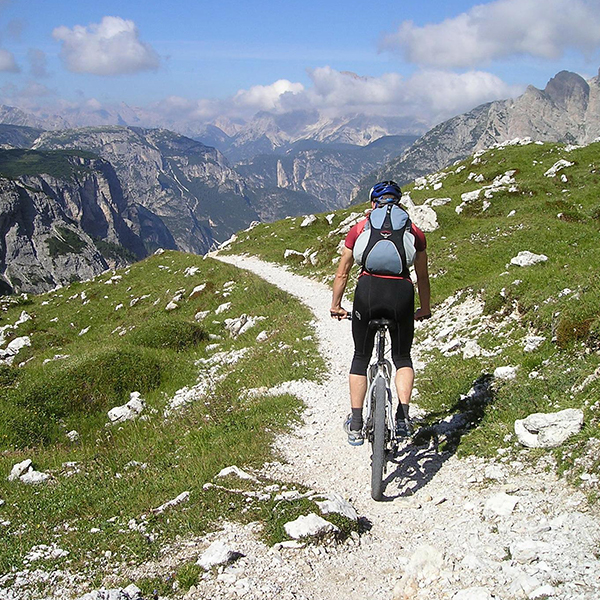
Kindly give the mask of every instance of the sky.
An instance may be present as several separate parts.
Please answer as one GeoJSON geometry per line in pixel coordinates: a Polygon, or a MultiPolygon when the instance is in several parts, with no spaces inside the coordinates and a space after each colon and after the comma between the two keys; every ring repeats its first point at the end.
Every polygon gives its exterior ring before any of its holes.
{"type": "Polygon", "coordinates": [[[497,0],[474,2],[467,0],[305,0],[301,2],[290,0],[181,0],[177,2],[126,0],[0,0],[0,103],[31,110],[97,109],[122,103],[164,114],[208,122],[220,117],[249,117],[261,110],[282,113],[300,109],[318,110],[330,116],[359,112],[391,116],[416,116],[432,124],[488,101],[518,96],[528,84],[541,88],[561,69],[573,71],[588,79],[597,75],[600,64],[600,0],[497,0]]]}

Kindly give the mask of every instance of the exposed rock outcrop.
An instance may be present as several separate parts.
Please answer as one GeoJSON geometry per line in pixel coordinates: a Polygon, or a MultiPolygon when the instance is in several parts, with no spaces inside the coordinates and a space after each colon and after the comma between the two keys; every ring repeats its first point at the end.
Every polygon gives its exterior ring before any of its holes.
{"type": "Polygon", "coordinates": [[[111,267],[121,266],[146,255],[141,239],[130,229],[124,215],[127,208],[119,182],[110,164],[100,159],[74,154],[13,151],[1,151],[4,172],[12,170],[12,177],[0,177],[0,292],[43,292],[76,279],[88,279],[111,267]]]}

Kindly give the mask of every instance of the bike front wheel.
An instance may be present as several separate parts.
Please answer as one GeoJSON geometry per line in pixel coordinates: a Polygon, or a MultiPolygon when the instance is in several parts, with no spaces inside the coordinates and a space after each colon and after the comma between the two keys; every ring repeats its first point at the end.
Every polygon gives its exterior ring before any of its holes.
{"type": "Polygon", "coordinates": [[[372,454],[371,460],[372,464],[371,483],[371,495],[374,500],[381,500],[383,493],[383,478],[385,462],[385,443],[386,421],[385,409],[386,397],[386,385],[383,377],[379,377],[375,384],[373,403],[374,404],[373,417],[372,454]]]}

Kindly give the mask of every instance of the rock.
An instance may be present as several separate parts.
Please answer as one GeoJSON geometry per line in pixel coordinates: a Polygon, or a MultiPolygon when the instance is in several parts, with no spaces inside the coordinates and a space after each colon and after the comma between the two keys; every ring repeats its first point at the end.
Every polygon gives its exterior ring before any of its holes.
{"type": "Polygon", "coordinates": [[[518,499],[503,492],[501,492],[489,498],[486,503],[484,509],[484,516],[496,516],[507,517],[512,513],[518,502],[518,499]]]}
{"type": "Polygon", "coordinates": [[[424,545],[417,548],[413,554],[405,572],[400,580],[395,586],[393,592],[393,600],[408,600],[415,597],[419,589],[430,585],[439,578],[443,562],[442,554],[434,547],[428,545],[424,545]]]}
{"type": "Polygon", "coordinates": [[[199,267],[195,266],[190,266],[185,269],[184,273],[184,277],[188,277],[196,275],[196,274],[200,269],[199,267]]]}
{"type": "Polygon", "coordinates": [[[520,266],[522,267],[531,266],[538,263],[547,261],[548,257],[542,254],[538,255],[528,251],[521,251],[516,256],[511,259],[510,264],[520,266]]]}
{"type": "Polygon", "coordinates": [[[519,442],[526,447],[535,448],[550,448],[558,446],[572,435],[580,431],[583,425],[583,411],[579,409],[567,409],[554,413],[534,413],[522,420],[515,421],[514,428],[519,442]]]}
{"type": "Polygon", "coordinates": [[[140,392],[131,392],[129,401],[124,405],[115,407],[108,411],[108,418],[113,423],[118,423],[134,419],[145,409],[145,401],[140,396],[140,392]]]}
{"type": "Polygon", "coordinates": [[[283,526],[285,531],[291,538],[298,539],[307,536],[316,536],[325,534],[331,532],[339,531],[339,528],[314,513],[310,513],[309,515],[299,517],[295,520],[287,523],[283,526]]]}
{"type": "Polygon", "coordinates": [[[225,328],[229,331],[231,336],[235,339],[253,327],[259,322],[265,319],[265,317],[254,317],[243,314],[236,318],[225,319],[225,328]]]}
{"type": "Polygon", "coordinates": [[[527,336],[524,340],[524,352],[532,352],[538,348],[546,339],[545,337],[541,336],[527,336]]]}
{"type": "Polygon", "coordinates": [[[140,597],[142,593],[140,588],[139,588],[134,584],[130,584],[125,588],[121,591],[127,596],[128,600],[136,600],[140,597]]]}
{"type": "Polygon", "coordinates": [[[200,557],[196,563],[204,569],[209,570],[214,566],[228,563],[241,557],[241,554],[233,550],[223,542],[220,540],[215,540],[200,557]]]}
{"type": "Polygon", "coordinates": [[[206,286],[206,282],[195,287],[189,295],[189,298],[192,299],[197,298],[202,292],[205,288],[206,286]]]}
{"type": "Polygon", "coordinates": [[[66,435],[69,440],[73,442],[75,442],[79,440],[80,439],[80,435],[79,434],[76,430],[71,430],[73,431],[69,431],[66,435]]]}
{"type": "Polygon", "coordinates": [[[0,360],[6,360],[10,364],[15,356],[21,351],[24,347],[31,346],[31,340],[29,336],[21,336],[23,337],[18,337],[9,342],[5,349],[0,349],[0,360]]]}
{"type": "Polygon", "coordinates": [[[256,341],[260,343],[265,342],[268,338],[268,332],[264,330],[257,335],[256,340],[256,341]]]}
{"type": "Polygon", "coordinates": [[[47,473],[36,471],[30,467],[29,470],[20,476],[19,479],[21,482],[31,485],[35,485],[47,481],[51,476],[47,473]]]}
{"type": "Polygon", "coordinates": [[[250,480],[256,481],[256,478],[234,465],[232,465],[221,470],[217,475],[217,477],[226,477],[232,475],[237,477],[241,479],[250,480]]]}
{"type": "Polygon", "coordinates": [[[558,172],[563,169],[574,165],[574,163],[563,159],[561,159],[554,164],[551,168],[547,170],[544,174],[545,177],[555,177],[558,172]]]}
{"type": "Polygon", "coordinates": [[[508,590],[511,595],[510,597],[522,598],[524,594],[528,598],[532,598],[532,593],[540,588],[540,581],[535,577],[525,573],[521,573],[511,584],[508,590]]]}
{"type": "Polygon", "coordinates": [[[153,514],[160,514],[167,509],[187,501],[189,498],[191,492],[187,491],[181,493],[175,498],[152,510],[153,514]]]}
{"type": "Polygon", "coordinates": [[[482,352],[482,349],[475,340],[468,340],[465,345],[463,349],[463,358],[466,359],[481,356],[482,352]]]}
{"type": "Polygon", "coordinates": [[[507,380],[511,380],[515,378],[519,367],[505,366],[503,367],[499,367],[495,369],[493,374],[495,378],[500,379],[507,380]]]}
{"type": "Polygon", "coordinates": [[[327,499],[323,501],[316,501],[316,503],[322,513],[322,514],[337,513],[342,515],[352,520],[357,521],[358,519],[358,514],[353,506],[338,494],[334,493],[331,493],[326,496],[327,499]]]}
{"type": "Polygon", "coordinates": [[[11,472],[8,477],[8,481],[13,481],[17,479],[24,473],[29,469],[32,464],[32,459],[27,459],[16,464],[12,467],[11,472]]]}
{"type": "Polygon", "coordinates": [[[416,226],[426,233],[435,231],[439,226],[437,219],[437,214],[433,208],[423,205],[415,206],[409,210],[410,217],[416,226]]]}
{"type": "Polygon", "coordinates": [[[220,305],[219,305],[215,311],[215,314],[220,314],[228,310],[231,306],[231,302],[226,302],[220,305]]]}
{"type": "Polygon", "coordinates": [[[301,228],[307,227],[311,225],[317,221],[317,217],[313,214],[311,214],[306,216],[300,225],[301,228]]]}

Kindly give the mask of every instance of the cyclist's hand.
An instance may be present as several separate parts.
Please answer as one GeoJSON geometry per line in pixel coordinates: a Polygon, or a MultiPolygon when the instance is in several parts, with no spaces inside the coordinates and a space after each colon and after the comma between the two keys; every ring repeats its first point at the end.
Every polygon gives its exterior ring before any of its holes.
{"type": "Polygon", "coordinates": [[[415,313],[414,317],[415,321],[420,321],[428,319],[431,317],[431,312],[426,312],[421,308],[419,308],[415,313]]]}
{"type": "Polygon", "coordinates": [[[330,311],[330,314],[332,318],[340,320],[349,318],[348,317],[348,313],[349,312],[342,308],[333,309],[333,307],[330,311]]]}

